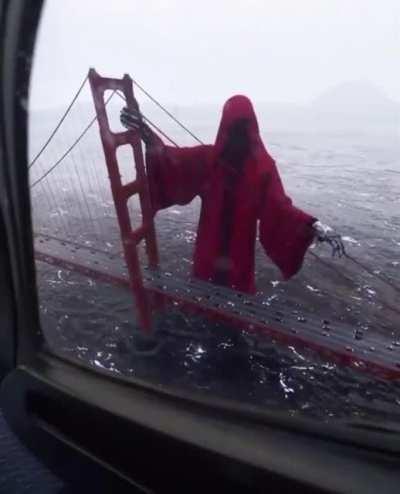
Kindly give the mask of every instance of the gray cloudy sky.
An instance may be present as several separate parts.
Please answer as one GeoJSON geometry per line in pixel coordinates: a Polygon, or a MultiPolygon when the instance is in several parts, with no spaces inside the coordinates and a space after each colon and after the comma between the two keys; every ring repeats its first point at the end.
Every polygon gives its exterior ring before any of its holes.
{"type": "Polygon", "coordinates": [[[223,101],[232,94],[239,92],[247,94],[256,101],[283,101],[301,103],[309,101],[327,89],[343,81],[364,80],[374,83],[393,98],[399,100],[400,75],[399,62],[400,47],[400,0],[140,0],[46,0],[35,56],[31,103],[33,109],[67,105],[90,66],[94,66],[101,74],[118,77],[127,71],[164,102],[190,104],[223,101]]]}

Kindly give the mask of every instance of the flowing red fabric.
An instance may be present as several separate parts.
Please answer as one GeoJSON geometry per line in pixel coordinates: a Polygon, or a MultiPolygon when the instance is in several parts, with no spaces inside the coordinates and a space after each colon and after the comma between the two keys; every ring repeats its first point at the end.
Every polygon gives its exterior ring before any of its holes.
{"type": "Polygon", "coordinates": [[[245,292],[251,293],[255,291],[255,241],[259,222],[259,237],[267,255],[280,269],[284,278],[288,279],[299,271],[302,265],[305,253],[313,239],[314,234],[311,226],[315,218],[295,207],[285,192],[274,161],[267,152],[260,138],[257,120],[250,100],[244,96],[234,96],[225,103],[215,144],[184,148],[167,147],[160,141],[155,145],[147,147],[146,159],[151,199],[154,212],[171,206],[188,204],[198,195],[201,199],[201,210],[194,255],[193,275],[199,278],[245,292]],[[231,163],[224,161],[223,152],[229,138],[229,130],[235,122],[244,119],[248,124],[249,151],[240,168],[231,163]]]}

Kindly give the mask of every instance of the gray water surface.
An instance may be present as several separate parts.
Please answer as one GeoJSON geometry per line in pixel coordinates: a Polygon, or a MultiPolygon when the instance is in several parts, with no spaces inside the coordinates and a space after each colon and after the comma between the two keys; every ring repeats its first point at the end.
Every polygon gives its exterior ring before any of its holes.
{"type": "MultiPolygon", "coordinates": [[[[158,353],[145,357],[135,355],[135,317],[130,292],[79,275],[37,262],[43,332],[52,349],[119,376],[140,378],[162,386],[197,391],[259,406],[263,409],[276,409],[324,420],[361,417],[376,421],[398,419],[400,412],[400,386],[396,383],[386,382],[325,360],[314,353],[280,345],[263,336],[250,336],[233,328],[198,317],[192,319],[172,309],[161,322],[168,333],[158,353]]],[[[348,252],[378,274],[383,274],[400,285],[400,146],[396,139],[357,135],[271,134],[263,136],[269,152],[276,160],[286,189],[296,205],[333,227],[343,235],[348,252]]],[[[296,308],[318,320],[340,321],[367,332],[373,330],[390,336],[393,341],[400,340],[399,313],[384,306],[400,307],[399,295],[392,289],[348,260],[331,259],[329,247],[322,245],[314,246],[312,251],[325,260],[327,265],[308,253],[302,272],[287,283],[282,282],[279,273],[258,245],[256,256],[257,285],[263,297],[278,299],[290,309],[296,308]]],[[[35,229],[51,233],[56,229],[59,236],[114,252],[121,249],[120,241],[101,148],[94,131],[80,151],[42,186],[37,187],[33,195],[35,229]],[[75,173],[78,167],[82,182],[75,173]],[[87,201],[81,200],[83,190],[87,201]],[[54,202],[49,187],[53,188],[54,202]]],[[[189,274],[200,205],[197,199],[187,207],[174,207],[157,215],[156,225],[162,266],[165,271],[182,275],[189,274]]],[[[122,158],[126,172],[130,172],[130,157],[126,154],[122,158]]],[[[131,211],[138,222],[137,204],[133,201],[131,211]]]]}

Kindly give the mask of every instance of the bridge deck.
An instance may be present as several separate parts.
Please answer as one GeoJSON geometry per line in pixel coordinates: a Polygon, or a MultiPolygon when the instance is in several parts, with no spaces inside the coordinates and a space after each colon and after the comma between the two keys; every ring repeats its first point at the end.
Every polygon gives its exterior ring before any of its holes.
{"type": "MultiPolygon", "coordinates": [[[[252,296],[197,280],[179,278],[167,273],[146,269],[143,274],[146,287],[149,291],[162,294],[169,301],[191,311],[201,311],[209,316],[224,320],[247,330],[266,334],[279,342],[310,348],[329,358],[362,370],[367,370],[387,379],[400,379],[400,343],[392,341],[391,335],[385,336],[369,328],[368,332],[362,334],[353,327],[342,322],[324,321],[313,316],[305,316],[297,310],[293,310],[278,300],[273,300],[260,296],[252,296]]],[[[61,241],[51,236],[37,235],[35,239],[35,254],[37,259],[64,268],[84,274],[98,280],[112,283],[129,288],[129,277],[122,255],[114,255],[94,248],[84,247],[73,242],[61,241]]]]}

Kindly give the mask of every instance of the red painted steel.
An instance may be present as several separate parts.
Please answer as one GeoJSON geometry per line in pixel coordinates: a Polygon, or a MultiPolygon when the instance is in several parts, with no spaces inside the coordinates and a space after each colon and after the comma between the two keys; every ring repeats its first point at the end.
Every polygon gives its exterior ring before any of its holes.
{"type": "MultiPolygon", "coordinates": [[[[382,379],[391,380],[400,380],[400,364],[394,364],[371,353],[363,353],[361,349],[357,347],[357,342],[353,341],[355,348],[334,348],[328,344],[322,344],[320,340],[314,340],[300,330],[292,333],[282,332],[279,328],[269,324],[260,322],[258,319],[236,314],[222,308],[208,307],[200,302],[191,300],[190,295],[186,297],[176,293],[172,290],[165,290],[147,280],[145,283],[147,291],[152,294],[159,294],[171,305],[192,314],[203,314],[211,319],[225,322],[241,330],[245,330],[251,333],[265,335],[285,345],[293,345],[297,348],[311,349],[329,360],[361,371],[370,373],[382,379]]],[[[79,273],[86,276],[130,290],[129,276],[124,276],[124,271],[112,272],[104,272],[105,258],[98,267],[82,264],[76,259],[61,258],[41,251],[36,250],[36,259],[43,262],[79,273]]],[[[383,348],[390,343],[390,337],[380,343],[383,348]]],[[[352,335],[348,334],[348,342],[351,343],[352,335]]],[[[349,328],[343,327],[341,331],[345,331],[349,328]]],[[[269,309],[264,309],[267,316],[269,309]]],[[[379,347],[375,349],[379,354],[379,347]]]]}
{"type": "Polygon", "coordinates": [[[119,91],[124,94],[128,108],[137,110],[138,106],[134,97],[132,80],[126,73],[122,79],[118,79],[101,77],[93,68],[89,70],[89,80],[95,106],[104,153],[108,170],[112,193],[119,225],[124,252],[129,274],[131,288],[138,311],[139,323],[144,331],[151,331],[151,315],[156,303],[145,289],[138,254],[138,244],[144,240],[150,267],[154,268],[158,266],[158,253],[154,223],[140,137],[137,132],[130,130],[118,133],[111,132],[104,99],[105,90],[119,91]],[[131,145],[133,152],[134,164],[136,168],[136,180],[122,186],[116,151],[119,146],[127,144],[131,145]],[[128,207],[128,199],[137,192],[142,213],[142,225],[136,230],[132,230],[131,219],[128,207]]]}

